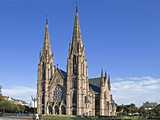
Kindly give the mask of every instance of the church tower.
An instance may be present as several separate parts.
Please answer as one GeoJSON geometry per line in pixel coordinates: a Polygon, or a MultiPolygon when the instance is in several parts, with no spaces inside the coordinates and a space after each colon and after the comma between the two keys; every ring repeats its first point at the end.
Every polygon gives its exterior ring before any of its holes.
{"type": "Polygon", "coordinates": [[[54,69],[53,64],[54,66],[54,61],[52,52],[50,42],[48,28],[48,20],[46,20],[45,29],[44,40],[44,44],[42,49],[40,53],[40,60],[38,66],[38,72],[37,89],[37,110],[38,114],[47,114],[48,112],[47,106],[48,98],[48,90],[49,82],[52,78],[54,73],[54,69]]]}
{"type": "Polygon", "coordinates": [[[112,112],[114,108],[113,107],[112,103],[113,101],[111,93],[111,88],[110,79],[110,75],[107,75],[106,71],[104,76],[103,69],[101,73],[100,88],[100,116],[110,116],[114,115],[112,112]]]}
{"type": "Polygon", "coordinates": [[[85,99],[87,92],[88,89],[89,91],[89,87],[87,75],[87,62],[85,56],[85,50],[82,39],[80,31],[80,27],[79,18],[78,8],[76,6],[76,11],[75,15],[73,32],[72,41],[69,47],[67,62],[67,82],[66,101],[66,113],[69,115],[83,115],[85,111],[85,99]]]}

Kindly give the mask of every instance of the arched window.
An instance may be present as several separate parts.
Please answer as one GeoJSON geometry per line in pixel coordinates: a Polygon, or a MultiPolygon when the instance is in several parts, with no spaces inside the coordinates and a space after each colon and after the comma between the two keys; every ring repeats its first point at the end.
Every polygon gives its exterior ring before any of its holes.
{"type": "Polygon", "coordinates": [[[73,57],[73,74],[76,75],[77,75],[77,58],[75,54],[73,57]]]}
{"type": "Polygon", "coordinates": [[[42,80],[45,80],[46,78],[46,67],[44,62],[42,65],[42,80]]]}
{"type": "Polygon", "coordinates": [[[73,103],[73,107],[76,107],[77,103],[77,91],[75,90],[73,90],[73,95],[72,99],[73,103]]]}
{"type": "Polygon", "coordinates": [[[52,107],[50,106],[48,107],[49,113],[49,114],[53,114],[52,107]]]}
{"type": "MultiPolygon", "coordinates": [[[[52,71],[51,68],[48,69],[48,79],[51,80],[51,71],[52,71]]],[[[50,66],[51,67],[51,66],[50,66]]]]}

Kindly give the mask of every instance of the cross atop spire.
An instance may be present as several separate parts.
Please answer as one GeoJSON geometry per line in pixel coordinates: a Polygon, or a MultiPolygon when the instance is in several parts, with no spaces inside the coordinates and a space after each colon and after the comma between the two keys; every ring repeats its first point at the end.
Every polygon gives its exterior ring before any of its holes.
{"type": "Polygon", "coordinates": [[[76,0],[76,6],[75,7],[76,11],[76,15],[78,12],[78,7],[79,9],[78,4],[78,0],[76,0]]]}
{"type": "Polygon", "coordinates": [[[46,25],[48,25],[48,18],[46,16],[46,25]]]}

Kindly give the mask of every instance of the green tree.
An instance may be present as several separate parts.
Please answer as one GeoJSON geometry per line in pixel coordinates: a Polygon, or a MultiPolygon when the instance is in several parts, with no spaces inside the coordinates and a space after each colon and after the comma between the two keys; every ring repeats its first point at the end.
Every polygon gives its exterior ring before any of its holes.
{"type": "Polygon", "coordinates": [[[11,101],[3,100],[1,98],[0,103],[0,112],[6,112],[10,113],[23,112],[25,111],[25,106],[15,104],[15,103],[11,101]]]}

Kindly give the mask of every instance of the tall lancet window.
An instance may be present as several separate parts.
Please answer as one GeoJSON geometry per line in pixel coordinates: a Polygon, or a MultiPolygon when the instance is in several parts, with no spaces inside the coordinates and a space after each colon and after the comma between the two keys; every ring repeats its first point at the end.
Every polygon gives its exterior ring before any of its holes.
{"type": "Polygon", "coordinates": [[[45,67],[46,67],[44,62],[42,65],[42,79],[45,80],[46,78],[46,72],[45,67]]]}
{"type": "Polygon", "coordinates": [[[45,88],[46,74],[46,67],[45,63],[42,63],[42,84],[41,82],[42,88],[42,97],[43,95],[42,100],[42,104],[46,103],[45,102],[44,95],[45,97],[45,88]]]}
{"type": "Polygon", "coordinates": [[[48,71],[48,79],[51,80],[52,76],[52,65],[50,65],[48,71]]]}
{"type": "Polygon", "coordinates": [[[77,58],[75,54],[73,57],[73,74],[76,75],[77,75],[77,58]]]}
{"type": "Polygon", "coordinates": [[[82,65],[82,74],[85,75],[85,70],[84,69],[85,67],[83,62],[82,65]]]}

